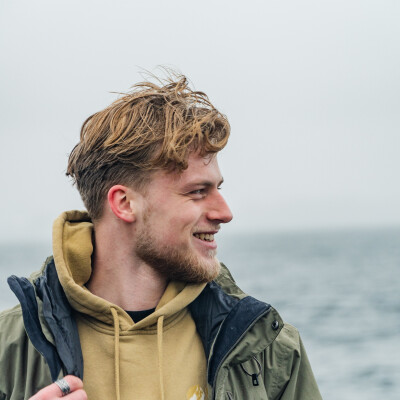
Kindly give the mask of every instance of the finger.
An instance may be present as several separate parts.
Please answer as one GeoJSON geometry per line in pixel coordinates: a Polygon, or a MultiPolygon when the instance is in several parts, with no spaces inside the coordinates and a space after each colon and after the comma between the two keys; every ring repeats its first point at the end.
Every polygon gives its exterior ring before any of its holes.
{"type": "MultiPolygon", "coordinates": [[[[39,391],[37,394],[30,398],[30,400],[51,400],[63,397],[62,391],[59,386],[55,382],[39,391]]],[[[83,388],[83,382],[78,378],[72,375],[68,375],[63,378],[68,384],[70,388],[70,394],[78,390],[83,388]]],[[[63,396],[66,397],[68,396],[63,396]]]]}
{"type": "MultiPolygon", "coordinates": [[[[62,379],[66,381],[69,386],[70,390],[70,394],[71,393],[83,388],[83,384],[82,380],[75,376],[71,375],[68,375],[63,378],[62,379]]],[[[54,384],[58,389],[57,393],[59,393],[61,397],[63,393],[62,392],[59,386],[55,383],[54,384]]]]}

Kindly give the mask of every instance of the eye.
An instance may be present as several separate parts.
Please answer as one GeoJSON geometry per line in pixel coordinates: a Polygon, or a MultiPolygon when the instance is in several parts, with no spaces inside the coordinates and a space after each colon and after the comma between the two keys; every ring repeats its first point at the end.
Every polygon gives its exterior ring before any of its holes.
{"type": "Polygon", "coordinates": [[[203,187],[202,189],[197,189],[190,192],[190,195],[195,198],[201,198],[205,197],[206,193],[206,191],[203,187]]]}
{"type": "Polygon", "coordinates": [[[193,190],[188,193],[191,198],[196,200],[201,199],[203,199],[207,194],[207,189],[205,188],[201,188],[193,190]]]}

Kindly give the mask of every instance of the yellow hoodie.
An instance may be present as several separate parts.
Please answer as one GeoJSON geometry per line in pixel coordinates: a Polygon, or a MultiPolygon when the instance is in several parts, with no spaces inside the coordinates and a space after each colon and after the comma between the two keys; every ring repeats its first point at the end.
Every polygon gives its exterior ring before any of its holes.
{"type": "Polygon", "coordinates": [[[72,211],[63,213],[55,222],[53,228],[53,250],[55,263],[60,282],[71,305],[76,311],[76,316],[84,360],[84,387],[90,400],[161,400],[201,400],[206,399],[206,361],[203,347],[194,322],[187,307],[202,291],[206,284],[188,284],[180,282],[170,282],[154,312],[137,323],[120,307],[92,294],[85,286],[91,276],[92,234],[93,226],[86,212],[72,211]]]}

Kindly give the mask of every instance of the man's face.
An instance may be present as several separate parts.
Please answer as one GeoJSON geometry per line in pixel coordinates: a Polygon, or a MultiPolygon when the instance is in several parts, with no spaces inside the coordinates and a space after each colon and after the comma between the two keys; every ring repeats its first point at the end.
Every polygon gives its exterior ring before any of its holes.
{"type": "Polygon", "coordinates": [[[215,236],[220,228],[220,224],[229,222],[232,218],[231,212],[219,191],[222,179],[216,156],[201,157],[193,153],[189,158],[188,168],[181,173],[158,171],[153,174],[146,191],[142,216],[136,223],[136,255],[152,267],[156,269],[170,279],[188,282],[203,282],[210,281],[218,275],[220,267],[216,257],[217,246],[215,236]]]}

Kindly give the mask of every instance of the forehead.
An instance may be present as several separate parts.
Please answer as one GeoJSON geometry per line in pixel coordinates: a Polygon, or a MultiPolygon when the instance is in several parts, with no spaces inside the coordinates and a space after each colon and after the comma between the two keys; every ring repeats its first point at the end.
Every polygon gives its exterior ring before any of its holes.
{"type": "Polygon", "coordinates": [[[215,179],[219,179],[221,174],[219,168],[216,154],[208,155],[204,157],[194,154],[190,154],[188,161],[188,168],[181,173],[176,175],[179,180],[184,180],[196,178],[200,178],[204,176],[208,176],[210,178],[214,177],[215,179]]]}
{"type": "Polygon", "coordinates": [[[191,154],[188,159],[188,168],[181,172],[174,172],[158,171],[153,176],[152,183],[155,183],[159,185],[174,186],[179,186],[191,184],[200,184],[205,181],[218,185],[222,179],[221,173],[219,168],[216,154],[208,155],[204,157],[200,156],[197,154],[191,154]]]}

